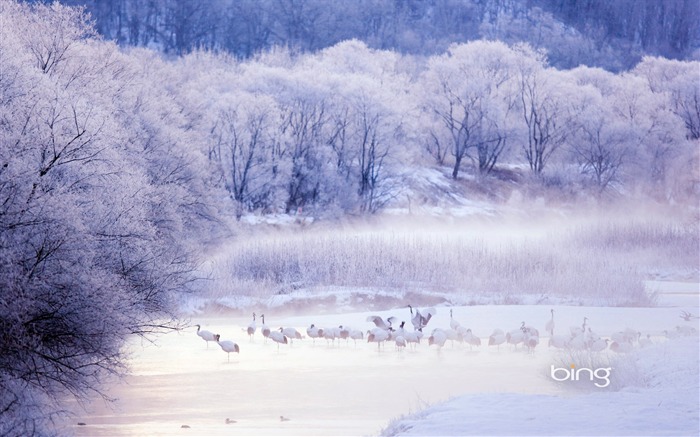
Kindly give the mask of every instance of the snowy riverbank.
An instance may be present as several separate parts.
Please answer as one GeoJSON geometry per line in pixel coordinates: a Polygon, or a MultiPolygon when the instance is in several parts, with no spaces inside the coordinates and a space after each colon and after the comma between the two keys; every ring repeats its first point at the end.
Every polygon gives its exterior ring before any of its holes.
{"type": "Polygon", "coordinates": [[[629,382],[630,385],[616,392],[563,393],[559,395],[530,395],[513,393],[473,394],[458,397],[444,403],[428,407],[419,412],[393,421],[381,434],[388,436],[427,436],[506,435],[567,436],[571,435],[622,436],[670,435],[679,436],[697,436],[700,429],[698,395],[698,336],[688,338],[678,338],[637,351],[628,357],[629,370],[637,372],[640,378],[629,382]]]}

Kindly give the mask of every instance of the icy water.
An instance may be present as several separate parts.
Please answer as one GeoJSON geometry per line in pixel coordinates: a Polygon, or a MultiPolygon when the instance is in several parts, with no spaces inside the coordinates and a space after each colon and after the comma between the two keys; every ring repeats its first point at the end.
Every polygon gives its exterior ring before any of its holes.
{"type": "MultiPolygon", "coordinates": [[[[241,352],[228,357],[215,342],[207,344],[195,334],[197,327],[159,337],[156,345],[134,342],[131,346],[131,376],[109,388],[108,394],[119,400],[107,406],[101,399],[86,406],[88,410],[71,419],[67,432],[82,436],[219,435],[375,435],[393,418],[460,394],[497,392],[543,394],[559,393],[559,387],[546,377],[550,364],[557,363],[557,352],[546,347],[546,338],[533,354],[503,344],[499,350],[486,346],[490,332],[497,327],[507,331],[519,327],[524,320],[542,330],[549,316],[549,306],[475,306],[454,308],[455,319],[472,328],[484,344],[472,350],[466,345],[448,343],[439,351],[425,341],[415,349],[397,350],[392,342],[379,349],[374,343],[316,340],[306,339],[278,347],[276,343],[264,340],[259,330],[251,341],[243,331],[249,320],[226,318],[194,318],[193,322],[239,344],[241,352]],[[227,424],[227,417],[236,422],[227,424]]],[[[556,307],[557,329],[561,334],[580,324],[584,316],[588,317],[590,326],[603,335],[631,326],[655,336],[680,324],[679,309],[685,309],[697,314],[698,296],[688,302],[686,294],[698,288],[684,288],[684,299],[676,306],[668,295],[662,302],[667,306],[654,308],[556,307]]],[[[347,325],[365,331],[373,326],[365,320],[369,313],[347,314],[266,319],[268,327],[293,326],[306,335],[305,329],[311,322],[321,327],[347,325]]],[[[449,326],[449,308],[438,307],[439,314],[430,322],[429,328],[449,326]]],[[[384,316],[395,315],[408,321],[408,309],[375,313],[384,316]]]]}
{"type": "Polygon", "coordinates": [[[91,405],[92,415],[77,419],[88,424],[74,429],[77,435],[360,435],[375,434],[392,418],[437,401],[468,392],[497,392],[512,391],[534,393],[551,392],[555,388],[541,376],[541,369],[548,364],[547,354],[529,354],[511,351],[504,346],[501,351],[489,351],[483,346],[476,352],[463,345],[447,346],[440,351],[422,344],[415,349],[397,350],[393,344],[386,344],[380,351],[375,344],[336,341],[335,345],[327,345],[325,340],[316,340],[315,344],[309,339],[278,347],[258,333],[252,342],[245,338],[240,326],[226,324],[225,320],[209,319],[206,327],[216,326],[219,333],[234,333],[241,350],[240,354],[231,354],[231,362],[216,343],[205,344],[194,332],[167,335],[159,340],[159,347],[134,345],[138,352],[133,359],[132,376],[109,393],[120,400],[115,406],[104,407],[101,402],[91,405]],[[225,424],[225,418],[236,420],[235,424],[225,424]],[[282,423],[280,416],[291,419],[282,423]],[[503,370],[517,367],[517,372],[503,370]]]}

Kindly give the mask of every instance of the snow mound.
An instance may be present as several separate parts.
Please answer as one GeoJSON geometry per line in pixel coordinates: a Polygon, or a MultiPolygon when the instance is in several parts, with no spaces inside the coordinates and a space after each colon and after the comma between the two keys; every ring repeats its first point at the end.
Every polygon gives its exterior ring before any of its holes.
{"type": "Polygon", "coordinates": [[[635,435],[687,435],[696,436],[700,433],[699,400],[698,336],[672,340],[640,351],[627,357],[628,364],[624,371],[633,373],[625,378],[627,386],[618,391],[605,391],[576,395],[565,393],[559,396],[514,394],[510,393],[466,395],[441,404],[432,406],[418,413],[395,420],[381,433],[386,436],[411,435],[429,436],[474,435],[635,435]]]}

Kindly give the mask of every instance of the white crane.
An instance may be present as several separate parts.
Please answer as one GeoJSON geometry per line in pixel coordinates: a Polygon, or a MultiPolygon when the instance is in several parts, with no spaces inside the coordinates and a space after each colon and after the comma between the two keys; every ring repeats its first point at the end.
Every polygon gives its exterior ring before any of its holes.
{"type": "Polygon", "coordinates": [[[402,336],[397,336],[395,339],[395,343],[398,350],[402,350],[401,349],[406,347],[407,342],[405,338],[402,336]]]}
{"type": "Polygon", "coordinates": [[[411,332],[405,331],[403,334],[403,336],[407,342],[407,343],[411,343],[414,348],[416,344],[420,344],[421,338],[423,337],[423,333],[420,329],[416,331],[411,332]]]}
{"type": "Polygon", "coordinates": [[[332,345],[335,345],[335,339],[340,337],[340,328],[336,327],[328,327],[330,328],[325,328],[321,331],[323,331],[323,336],[326,340],[331,342],[332,345]]]}
{"type": "Polygon", "coordinates": [[[583,323],[581,327],[578,326],[574,326],[570,327],[570,332],[572,337],[576,337],[577,335],[582,334],[586,332],[587,317],[584,317],[584,319],[583,323]]]}
{"type": "Polygon", "coordinates": [[[523,339],[523,343],[527,348],[529,352],[532,352],[539,343],[539,336],[537,330],[530,329],[526,329],[523,339]]]}
{"type": "Polygon", "coordinates": [[[270,335],[271,332],[269,327],[266,326],[265,321],[265,315],[261,314],[260,318],[261,318],[262,323],[260,327],[261,332],[263,336],[264,336],[266,340],[270,335]]]}
{"type": "Polygon", "coordinates": [[[399,336],[403,336],[405,340],[407,332],[405,328],[405,321],[402,321],[398,329],[395,330],[392,328],[389,329],[389,340],[393,340],[397,338],[399,336]]]}
{"type": "Polygon", "coordinates": [[[491,346],[496,345],[498,350],[500,350],[500,344],[502,344],[506,341],[506,337],[504,333],[501,329],[495,329],[491,335],[489,337],[489,341],[488,345],[491,346]]]}
{"type": "Polygon", "coordinates": [[[428,339],[429,346],[434,345],[438,346],[439,350],[443,347],[448,338],[447,333],[443,330],[439,328],[435,328],[428,339]]]}
{"type": "Polygon", "coordinates": [[[351,329],[349,334],[350,338],[354,340],[356,346],[356,341],[364,339],[364,334],[362,331],[355,329],[351,329]]]}
{"type": "Polygon", "coordinates": [[[347,345],[348,340],[350,336],[350,329],[341,325],[339,325],[339,338],[345,340],[347,345]]]}
{"type": "Polygon", "coordinates": [[[223,351],[227,352],[227,361],[230,362],[230,352],[239,353],[240,351],[239,346],[235,342],[228,340],[220,341],[220,335],[216,333],[215,337],[217,342],[223,351]]]}
{"type": "Polygon", "coordinates": [[[252,314],[253,318],[252,322],[248,325],[247,330],[247,335],[248,333],[250,339],[252,340],[254,335],[256,331],[256,314],[254,313],[252,314]]]}
{"type": "Polygon", "coordinates": [[[385,330],[377,327],[367,332],[367,341],[368,343],[372,342],[376,342],[378,346],[378,350],[380,349],[381,343],[385,341],[389,338],[389,334],[388,330],[385,330]]]}
{"type": "Polygon", "coordinates": [[[320,329],[313,324],[311,324],[309,328],[308,327],[306,331],[308,336],[313,339],[313,343],[315,344],[315,339],[318,338],[323,338],[324,334],[322,329],[320,329]]]}
{"type": "Polygon", "coordinates": [[[525,322],[522,322],[521,327],[517,329],[511,331],[506,334],[506,341],[508,344],[512,344],[516,349],[518,344],[522,342],[524,338],[525,328],[525,322]]]}
{"type": "Polygon", "coordinates": [[[554,322],[554,309],[551,309],[551,319],[546,322],[545,329],[548,332],[551,338],[554,334],[555,323],[554,322]]]}
{"type": "Polygon", "coordinates": [[[469,344],[471,350],[473,346],[477,346],[477,347],[481,345],[481,339],[475,335],[473,333],[471,329],[466,329],[462,335],[463,336],[463,340],[469,344]]]}
{"type": "Polygon", "coordinates": [[[376,327],[387,331],[391,328],[392,324],[397,320],[395,317],[390,317],[385,320],[378,316],[368,316],[366,320],[375,324],[376,327]]]}
{"type": "Polygon", "coordinates": [[[298,339],[296,340],[301,340],[302,336],[295,328],[291,327],[284,328],[280,327],[279,330],[285,337],[289,338],[291,343],[293,343],[293,340],[298,339]]]}
{"type": "Polygon", "coordinates": [[[432,317],[434,315],[437,313],[436,309],[432,307],[422,311],[416,308],[415,315],[411,305],[408,305],[412,317],[411,321],[414,326],[414,330],[425,328],[432,317]]]}
{"type": "Polygon", "coordinates": [[[456,341],[460,343],[464,342],[463,341],[463,338],[461,334],[457,331],[454,329],[450,328],[442,330],[447,335],[447,340],[451,341],[451,346],[454,347],[454,342],[456,341]]]}
{"type": "Polygon", "coordinates": [[[525,333],[531,335],[535,335],[539,337],[539,331],[534,327],[530,325],[523,325],[522,327],[521,325],[521,330],[525,333]]]}
{"type": "Polygon", "coordinates": [[[196,324],[197,328],[197,335],[201,338],[206,341],[207,348],[208,350],[208,342],[212,341],[216,341],[216,334],[213,333],[207,330],[201,330],[201,326],[198,324],[196,324]]]}
{"type": "Polygon", "coordinates": [[[280,331],[271,331],[268,336],[270,339],[277,343],[278,350],[279,352],[279,345],[282,344],[288,344],[288,341],[286,336],[280,331]]]}

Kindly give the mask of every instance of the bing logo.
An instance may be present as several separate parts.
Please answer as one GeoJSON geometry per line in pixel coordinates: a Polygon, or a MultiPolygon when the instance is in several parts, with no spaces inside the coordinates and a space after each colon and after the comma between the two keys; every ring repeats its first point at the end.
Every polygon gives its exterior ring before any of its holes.
{"type": "Polygon", "coordinates": [[[558,382],[569,381],[578,381],[587,378],[592,382],[595,380],[594,384],[596,387],[603,388],[607,387],[610,383],[611,367],[605,368],[598,368],[594,369],[586,368],[577,368],[572,363],[569,369],[561,367],[556,369],[554,365],[551,365],[551,378],[558,382]]]}

